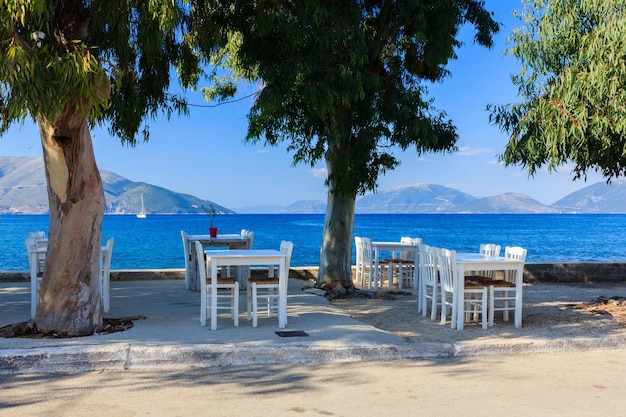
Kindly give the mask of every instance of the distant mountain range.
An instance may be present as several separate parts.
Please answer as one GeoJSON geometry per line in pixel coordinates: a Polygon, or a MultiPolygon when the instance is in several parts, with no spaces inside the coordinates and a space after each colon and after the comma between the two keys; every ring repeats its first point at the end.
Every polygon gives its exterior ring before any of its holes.
{"type": "MultiPolygon", "coordinates": [[[[141,206],[141,194],[143,196],[147,213],[170,213],[174,214],[193,213],[204,213],[202,206],[208,207],[212,203],[219,213],[233,213],[233,211],[215,203],[186,194],[177,193],[164,188],[141,182],[134,182],[109,171],[101,170],[106,203],[105,214],[127,214],[140,212],[141,206]]],[[[0,157],[0,214],[40,214],[49,212],[48,205],[48,200],[43,158],[39,157],[0,157]]]]}
{"type": "MultiPolygon", "coordinates": [[[[608,184],[601,182],[583,188],[566,196],[552,205],[545,205],[523,194],[511,193],[481,198],[444,186],[429,184],[416,184],[368,195],[356,200],[356,213],[380,213],[385,214],[432,213],[497,214],[512,213],[626,213],[626,180],[620,179],[608,184]]],[[[309,214],[325,213],[327,201],[313,200],[298,201],[286,207],[274,206],[261,206],[230,209],[208,200],[203,200],[187,194],[183,194],[142,182],[134,182],[109,171],[100,170],[105,192],[107,214],[127,214],[140,212],[142,193],[147,212],[172,214],[203,213],[202,206],[213,204],[220,213],[286,213],[309,214]]],[[[48,212],[48,202],[43,159],[39,157],[0,157],[0,214],[39,214],[48,212]]]]}
{"type": "MultiPolygon", "coordinates": [[[[626,213],[626,180],[620,179],[608,184],[601,182],[588,186],[568,195],[551,205],[545,205],[524,194],[516,193],[507,193],[491,197],[479,198],[448,187],[430,184],[415,184],[364,196],[356,201],[355,213],[410,214],[434,214],[438,213],[447,214],[459,213],[464,214],[524,214],[575,213],[575,214],[592,213],[604,213],[609,214],[626,213]]],[[[326,202],[317,200],[315,201],[297,202],[282,209],[281,213],[304,213],[304,207],[308,208],[308,213],[325,213],[326,202]]]]}

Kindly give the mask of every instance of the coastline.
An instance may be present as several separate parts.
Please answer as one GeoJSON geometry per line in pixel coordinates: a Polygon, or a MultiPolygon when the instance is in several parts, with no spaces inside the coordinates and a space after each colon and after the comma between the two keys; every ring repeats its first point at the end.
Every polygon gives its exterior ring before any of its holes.
{"type": "MultiPolygon", "coordinates": [[[[554,263],[526,263],[524,269],[524,282],[529,283],[543,282],[548,283],[585,283],[608,282],[621,282],[626,281],[626,262],[556,262],[554,263]]],[[[111,281],[167,280],[184,280],[184,269],[123,269],[111,271],[111,281]]],[[[318,266],[304,266],[300,267],[290,267],[289,277],[309,281],[316,279],[318,266]]],[[[0,282],[26,282],[30,279],[28,271],[0,271],[0,282]]]]}

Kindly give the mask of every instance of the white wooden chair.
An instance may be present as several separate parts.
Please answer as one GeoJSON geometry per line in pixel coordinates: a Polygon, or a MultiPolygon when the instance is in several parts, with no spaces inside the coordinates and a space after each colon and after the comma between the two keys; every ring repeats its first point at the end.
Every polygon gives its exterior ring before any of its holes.
{"type": "Polygon", "coordinates": [[[355,236],[355,253],[356,257],[355,270],[355,283],[358,283],[363,289],[365,286],[365,268],[363,260],[363,256],[362,239],[360,236],[355,236]]]}
{"type": "Polygon", "coordinates": [[[463,315],[466,321],[469,320],[470,313],[476,321],[479,313],[481,316],[482,328],[486,330],[488,322],[487,318],[488,312],[488,287],[478,283],[468,281],[464,283],[464,291],[462,300],[456,300],[454,294],[457,290],[457,286],[459,281],[456,257],[456,252],[446,249],[439,249],[439,266],[441,290],[441,323],[445,324],[447,317],[447,308],[451,307],[452,318],[451,319],[451,326],[454,330],[457,325],[457,312],[459,308],[463,308],[463,315]]]}
{"type": "MultiPolygon", "coordinates": [[[[272,264],[268,270],[268,277],[252,277],[248,278],[246,287],[247,303],[247,319],[252,321],[253,327],[257,327],[258,322],[259,304],[259,300],[264,301],[263,309],[267,311],[268,317],[272,317],[272,310],[278,314],[279,294],[279,281],[278,272],[272,264]]],[[[288,274],[293,247],[293,242],[289,241],[282,241],[280,247],[280,251],[286,255],[286,269],[288,274]]]]}
{"type": "MultiPolygon", "coordinates": [[[[486,283],[489,287],[489,325],[493,327],[494,321],[495,311],[503,311],[503,321],[509,321],[509,311],[515,311],[516,290],[515,277],[516,271],[504,271],[504,280],[498,280],[494,279],[486,283]]],[[[527,253],[527,250],[521,247],[511,247],[507,246],[505,249],[505,257],[509,259],[521,260],[525,262],[527,253]]]]}
{"type": "MultiPolygon", "coordinates": [[[[516,288],[515,279],[515,271],[503,271],[504,275],[503,280],[495,277],[480,275],[465,277],[468,280],[488,287],[489,291],[488,322],[489,326],[494,326],[495,311],[503,311],[503,321],[509,321],[509,311],[515,311],[516,288]]],[[[525,261],[527,250],[520,247],[507,247],[505,249],[505,258],[525,261]]]]}
{"type": "MultiPolygon", "coordinates": [[[[414,282],[416,274],[419,275],[419,270],[417,272],[415,251],[408,250],[406,251],[400,251],[399,256],[388,260],[389,266],[390,279],[397,280],[399,289],[404,288],[409,288],[414,287],[414,282]]],[[[401,243],[414,245],[418,245],[422,243],[422,238],[401,237],[401,243]]]]}
{"type": "Polygon", "coordinates": [[[114,242],[114,238],[112,237],[107,240],[106,246],[102,250],[102,259],[100,275],[100,287],[103,311],[108,312],[110,308],[110,269],[113,246],[114,242]]]}
{"type": "Polygon", "coordinates": [[[418,310],[420,310],[423,316],[427,316],[428,312],[428,302],[431,306],[430,315],[430,319],[435,321],[439,302],[438,293],[439,295],[439,286],[438,269],[437,248],[422,244],[419,249],[420,263],[419,261],[420,273],[420,281],[418,310]]]}
{"type": "Polygon", "coordinates": [[[26,246],[29,264],[31,288],[31,318],[35,317],[39,298],[39,294],[41,287],[47,252],[47,245],[39,244],[45,237],[45,232],[30,232],[25,242],[26,246]]]}
{"type": "Polygon", "coordinates": [[[209,275],[209,266],[206,261],[206,255],[204,254],[202,245],[199,241],[195,241],[195,247],[198,263],[198,268],[201,290],[201,302],[200,321],[202,326],[206,325],[207,315],[211,321],[211,330],[217,330],[217,317],[211,314],[211,298],[213,291],[216,291],[217,301],[216,308],[218,312],[221,310],[226,310],[230,311],[234,322],[234,326],[238,328],[239,322],[239,284],[236,278],[222,277],[224,278],[217,278],[214,283],[209,275]]]}
{"type": "Polygon", "coordinates": [[[181,231],[181,235],[182,239],[184,252],[185,272],[185,286],[188,291],[190,287],[190,278],[191,258],[190,247],[188,238],[188,234],[185,231],[181,231]]]}
{"type": "Polygon", "coordinates": [[[370,288],[383,285],[380,283],[375,282],[378,276],[382,278],[389,275],[389,260],[379,260],[378,273],[375,269],[375,265],[374,252],[371,239],[364,237],[355,237],[355,240],[357,248],[357,276],[360,276],[361,280],[361,288],[370,288]],[[382,274],[383,270],[387,272],[387,274],[382,274]]]}

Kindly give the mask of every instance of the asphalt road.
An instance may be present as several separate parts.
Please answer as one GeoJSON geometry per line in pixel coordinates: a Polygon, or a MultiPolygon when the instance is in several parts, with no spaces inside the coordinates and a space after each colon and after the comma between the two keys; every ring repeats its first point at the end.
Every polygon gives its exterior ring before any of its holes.
{"type": "Polygon", "coordinates": [[[405,360],[391,361],[207,368],[179,371],[106,371],[64,375],[54,374],[0,375],[0,416],[90,416],[148,416],[153,417],[198,416],[439,416],[616,416],[624,414],[626,350],[598,350],[594,351],[539,353],[524,355],[502,355],[411,361],[405,360]]]}

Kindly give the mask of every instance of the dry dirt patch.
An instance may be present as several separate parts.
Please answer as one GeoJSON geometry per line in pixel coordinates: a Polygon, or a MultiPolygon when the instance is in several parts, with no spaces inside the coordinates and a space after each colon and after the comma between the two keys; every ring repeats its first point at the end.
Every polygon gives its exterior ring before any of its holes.
{"type": "Polygon", "coordinates": [[[417,313],[417,295],[409,293],[381,293],[376,298],[351,298],[332,301],[332,304],[343,309],[356,319],[405,338],[409,342],[454,342],[475,340],[488,337],[505,339],[530,337],[550,339],[586,337],[604,337],[618,335],[626,336],[626,285],[594,286],[543,284],[524,285],[523,324],[522,328],[516,329],[513,325],[513,318],[508,322],[504,322],[497,314],[494,327],[483,330],[479,323],[467,323],[464,331],[451,330],[449,320],[441,325],[439,317],[434,321],[417,313]],[[611,291],[617,291],[619,295],[606,296],[596,294],[611,294],[611,291]]]}

